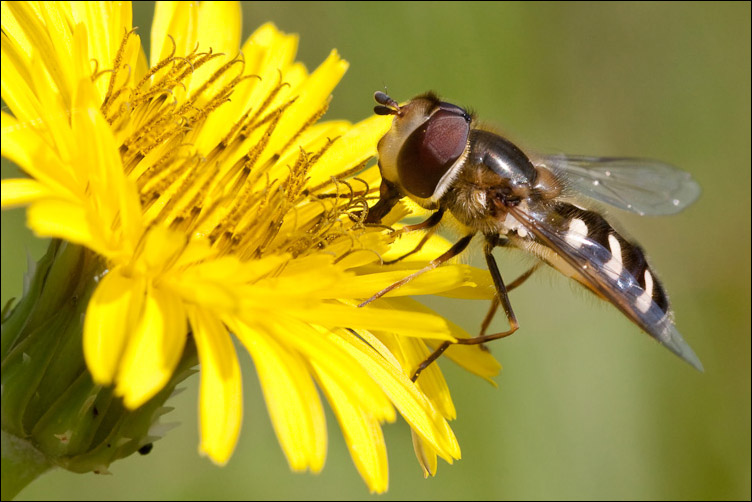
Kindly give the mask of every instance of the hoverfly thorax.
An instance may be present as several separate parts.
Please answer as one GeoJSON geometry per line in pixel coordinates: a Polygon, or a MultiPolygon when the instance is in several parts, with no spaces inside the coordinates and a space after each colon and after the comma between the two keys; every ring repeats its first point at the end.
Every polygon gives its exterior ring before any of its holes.
{"type": "Polygon", "coordinates": [[[471,117],[467,111],[455,105],[441,101],[431,93],[418,97],[401,106],[383,93],[376,93],[376,100],[381,104],[375,108],[376,113],[395,115],[392,127],[378,144],[380,166],[382,177],[398,187],[402,193],[406,194],[425,207],[434,208],[438,200],[446,190],[461,165],[469,144],[471,117]]]}
{"type": "MultiPolygon", "coordinates": [[[[638,214],[672,215],[690,204],[699,196],[700,188],[689,174],[667,164],[649,159],[558,155],[536,157],[536,163],[515,144],[496,133],[476,127],[470,114],[462,108],[442,101],[432,93],[419,96],[402,105],[380,91],[374,96],[379,105],[373,109],[377,114],[394,116],[392,127],[378,143],[379,163],[382,179],[379,201],[369,209],[365,223],[379,223],[403,197],[408,197],[423,207],[436,211],[425,222],[405,227],[402,231],[435,229],[446,212],[465,226],[465,235],[443,254],[422,269],[375,294],[360,305],[369,303],[462,252],[477,233],[485,238],[484,254],[497,294],[483,323],[480,336],[455,342],[468,345],[488,342],[510,335],[519,327],[507,293],[519,285],[544,263],[573,279],[617,308],[638,327],[696,368],[702,370],[700,361],[676,329],[667,295],[640,246],[626,239],[600,214],[572,202],[570,196],[583,195],[638,214]],[[533,255],[541,261],[506,287],[492,252],[495,247],[514,247],[533,255]],[[503,308],[510,325],[509,331],[486,335],[485,331],[499,305],[503,308]]],[[[414,373],[413,380],[451,344],[445,341],[414,373]]]]}

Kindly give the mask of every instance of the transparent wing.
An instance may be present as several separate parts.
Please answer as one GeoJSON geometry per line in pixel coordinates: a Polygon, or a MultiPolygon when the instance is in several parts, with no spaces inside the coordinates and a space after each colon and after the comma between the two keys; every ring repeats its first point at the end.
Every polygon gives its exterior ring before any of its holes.
{"type": "Polygon", "coordinates": [[[701,192],[700,187],[690,174],[671,165],[650,159],[593,157],[561,154],[542,157],[545,165],[577,192],[610,205],[642,215],[665,215],[677,213],[695,201],[701,192]]]}
{"type": "Polygon", "coordinates": [[[657,304],[652,298],[651,292],[653,287],[661,287],[650,275],[651,284],[647,292],[621,262],[613,258],[612,252],[583,232],[579,232],[571,228],[565,229],[549,224],[550,217],[542,212],[524,211],[518,206],[509,208],[509,212],[532,234],[554,252],[564,263],[548,262],[553,266],[568,275],[574,274],[574,278],[614,305],[625,315],[647,333],[698,370],[704,371],[700,360],[678,331],[669,312],[657,304]]]}

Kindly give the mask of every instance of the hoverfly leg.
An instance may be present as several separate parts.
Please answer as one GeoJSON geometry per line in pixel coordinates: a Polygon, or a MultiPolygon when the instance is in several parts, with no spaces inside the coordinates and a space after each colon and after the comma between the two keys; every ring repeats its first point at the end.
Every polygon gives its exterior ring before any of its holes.
{"type": "Polygon", "coordinates": [[[497,295],[494,295],[492,302],[488,311],[481,325],[480,336],[484,336],[486,331],[492,320],[494,318],[500,304],[497,295]]]}
{"type": "Polygon", "coordinates": [[[411,378],[411,382],[415,382],[423,370],[424,370],[439,357],[443,354],[443,353],[453,342],[445,341],[435,350],[430,354],[428,358],[423,361],[416,369],[411,378]]]}
{"type": "MultiPolygon", "coordinates": [[[[492,301],[492,303],[481,325],[480,336],[484,336],[488,327],[493,319],[500,304],[499,298],[496,294],[492,301]]],[[[542,262],[538,262],[533,266],[521,275],[506,287],[507,292],[510,292],[522,284],[542,265],[542,262]]]]}
{"type": "Polygon", "coordinates": [[[414,273],[394,283],[373,295],[373,296],[361,303],[358,307],[362,307],[409,282],[416,277],[426,272],[436,268],[447,261],[461,253],[469,244],[474,234],[468,234],[458,241],[448,250],[437,258],[431,261],[428,265],[414,273]]]}
{"type": "Polygon", "coordinates": [[[421,223],[405,226],[397,232],[404,233],[425,229],[429,230],[414,249],[396,259],[383,262],[384,266],[398,262],[415,253],[421,250],[424,245],[428,241],[435,231],[437,226],[444,214],[444,208],[440,208],[427,219],[421,223]]]}
{"type": "Polygon", "coordinates": [[[507,286],[507,291],[509,292],[516,288],[526,281],[533,273],[541,267],[542,262],[538,262],[507,286]]]}
{"type": "Polygon", "coordinates": [[[420,374],[424,370],[441,355],[453,344],[470,345],[482,344],[486,342],[506,337],[517,331],[519,325],[508,297],[508,292],[522,284],[541,264],[536,264],[510,284],[509,289],[505,286],[492,252],[497,245],[503,245],[505,241],[487,239],[484,251],[489,271],[492,276],[497,293],[483,323],[481,334],[475,338],[459,339],[455,342],[444,342],[421,363],[413,374],[411,379],[414,383],[420,374]],[[499,305],[503,307],[511,328],[506,331],[488,335],[484,334],[499,305]]]}
{"type": "Polygon", "coordinates": [[[429,218],[422,222],[417,224],[404,226],[401,230],[403,232],[409,232],[426,229],[430,229],[436,226],[441,220],[445,211],[445,208],[440,208],[429,217],[429,218]]]}
{"type": "Polygon", "coordinates": [[[383,218],[392,210],[402,197],[397,186],[383,178],[380,187],[380,195],[379,199],[375,205],[368,209],[368,213],[365,219],[365,223],[380,223],[383,218]]]}
{"type": "MultiPolygon", "coordinates": [[[[484,248],[484,253],[497,293],[495,300],[492,304],[492,308],[489,312],[484,320],[483,333],[487,327],[486,318],[489,323],[500,303],[506,315],[510,325],[510,329],[506,331],[489,335],[482,334],[476,337],[467,339],[460,339],[455,343],[467,345],[479,344],[505,337],[511,335],[519,328],[519,324],[513,311],[508,295],[508,290],[505,285],[492,252],[494,248],[498,243],[488,239],[484,248]]],[[[515,288],[531,275],[535,269],[535,267],[521,276],[522,280],[515,280],[515,288]]]]}

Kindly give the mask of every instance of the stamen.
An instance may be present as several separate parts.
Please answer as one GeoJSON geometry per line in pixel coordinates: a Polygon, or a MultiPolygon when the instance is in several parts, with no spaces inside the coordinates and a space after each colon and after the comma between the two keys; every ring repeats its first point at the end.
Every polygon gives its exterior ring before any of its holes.
{"type": "MultiPolygon", "coordinates": [[[[104,100],[100,109],[103,114],[106,118],[109,108],[117,96],[114,92],[117,77],[120,71],[123,66],[122,63],[126,48],[131,35],[135,33],[136,28],[134,28],[126,32],[116,53],[114,60],[107,92],[104,100]]],[[[128,80],[126,76],[126,83],[128,80]]]]}

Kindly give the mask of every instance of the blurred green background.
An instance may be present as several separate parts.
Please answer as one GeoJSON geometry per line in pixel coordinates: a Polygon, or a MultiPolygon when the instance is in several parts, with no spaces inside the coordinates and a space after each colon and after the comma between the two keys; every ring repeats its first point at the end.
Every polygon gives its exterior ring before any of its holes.
{"type": "MultiPolygon", "coordinates": [[[[540,274],[511,295],[522,329],[514,336],[490,347],[504,366],[495,388],[441,360],[460,416],[453,424],[464,458],[452,466],[440,462],[438,476],[424,481],[412,451],[409,429],[402,421],[385,427],[390,463],[390,491],[381,499],[750,499],[750,3],[318,3],[244,4],[244,34],[267,20],[301,36],[300,58],[311,70],[335,47],[352,65],[336,92],[328,117],[359,120],[371,114],[373,91],[385,89],[399,101],[432,88],[450,101],[473,108],[480,117],[528,147],[546,151],[611,155],[636,155],[663,159],[692,173],[704,189],[701,199],[686,211],[673,217],[645,218],[610,212],[647,250],[671,296],[679,328],[705,364],[705,375],[697,372],[651,340],[613,308],[594,299],[552,272],[540,274]]],[[[177,408],[168,418],[181,423],[145,457],[136,456],[112,465],[112,476],[50,472],[25,489],[17,499],[366,499],[371,497],[352,464],[333,415],[329,414],[329,460],[321,475],[291,474],[274,436],[250,359],[243,356],[245,407],[244,426],[235,457],[222,469],[197,455],[197,377],[191,378],[187,391],[171,402],[177,408]]],[[[2,213],[2,302],[20,293],[27,253],[38,259],[46,245],[25,231],[22,210],[2,213]]],[[[426,302],[471,332],[477,331],[487,304],[432,298],[426,302]]],[[[504,275],[511,279],[524,263],[513,253],[496,252],[504,275]]],[[[142,37],[149,33],[152,6],[146,3],[135,6],[142,37]]],[[[13,169],[4,164],[3,177],[14,175],[13,169]]]]}

